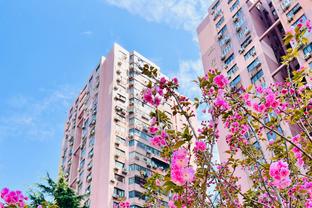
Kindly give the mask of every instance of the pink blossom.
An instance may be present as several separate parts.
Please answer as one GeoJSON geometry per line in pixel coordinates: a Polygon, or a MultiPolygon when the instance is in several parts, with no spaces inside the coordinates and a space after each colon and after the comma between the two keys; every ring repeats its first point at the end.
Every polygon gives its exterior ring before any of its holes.
{"type": "Polygon", "coordinates": [[[288,187],[291,183],[291,179],[289,178],[290,172],[287,163],[282,161],[283,160],[278,160],[280,161],[274,162],[270,165],[269,175],[273,178],[272,186],[273,185],[280,189],[284,189],[288,187]]]}
{"type": "Polygon", "coordinates": [[[216,78],[215,76],[213,80],[216,85],[220,88],[224,88],[228,83],[228,81],[226,77],[224,75],[220,74],[221,75],[217,75],[216,78]]]}
{"type": "Polygon", "coordinates": [[[196,140],[195,145],[194,151],[197,152],[204,152],[206,149],[206,143],[203,141],[197,141],[196,140]]]}
{"type": "Polygon", "coordinates": [[[176,85],[178,85],[178,80],[175,76],[172,80],[172,82],[176,85]]]}

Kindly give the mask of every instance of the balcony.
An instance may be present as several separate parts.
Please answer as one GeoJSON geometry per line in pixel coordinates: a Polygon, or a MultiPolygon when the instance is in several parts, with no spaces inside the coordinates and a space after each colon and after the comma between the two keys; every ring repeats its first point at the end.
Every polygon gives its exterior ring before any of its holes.
{"type": "Polygon", "coordinates": [[[293,0],[283,0],[281,4],[281,7],[284,12],[285,12],[290,8],[292,1],[293,0]]]}

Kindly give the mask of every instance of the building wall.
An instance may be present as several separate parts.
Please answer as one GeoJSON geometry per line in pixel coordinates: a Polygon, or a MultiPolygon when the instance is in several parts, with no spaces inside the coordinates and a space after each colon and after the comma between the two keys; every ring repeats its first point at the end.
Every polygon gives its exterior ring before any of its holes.
{"type": "MultiPolygon", "coordinates": [[[[280,64],[281,60],[281,56],[285,54],[285,48],[282,43],[282,38],[286,31],[304,14],[311,20],[312,16],[311,8],[312,4],[311,0],[255,0],[251,1],[233,0],[218,0],[213,2],[211,6],[208,10],[208,14],[198,27],[197,31],[198,35],[202,60],[206,72],[212,66],[228,77],[231,86],[238,88],[242,86],[246,87],[251,84],[256,85],[268,86],[272,82],[285,80],[287,76],[286,69],[280,64]],[[292,15],[292,21],[287,21],[287,15],[298,2],[302,7],[296,14],[292,15]],[[289,5],[285,11],[281,8],[281,4],[285,4],[289,1],[289,5]],[[255,52],[247,58],[245,57],[253,47],[255,52]],[[251,63],[257,63],[257,59],[259,64],[254,64],[255,67],[250,67],[251,63]],[[243,31],[249,31],[242,35],[238,35],[243,31]],[[227,28],[226,32],[222,33],[224,27],[227,28]],[[249,39],[249,45],[244,43],[249,39]],[[228,61],[232,54],[234,58],[228,61]],[[224,19],[223,23],[219,23],[224,19]],[[259,75],[259,79],[255,78],[259,75]],[[225,49],[228,49],[225,54],[225,49]],[[238,29],[239,25],[241,29],[238,29]]],[[[221,162],[226,161],[228,157],[225,152],[229,148],[225,140],[226,133],[222,133],[218,144],[218,148],[221,162]]],[[[243,191],[247,190],[252,183],[248,178],[248,172],[243,170],[238,170],[236,174],[241,178],[240,182],[243,191]]],[[[299,64],[308,66],[310,61],[312,61],[311,57],[305,58],[302,50],[298,59],[298,64],[294,63],[292,68],[299,68],[299,64]]],[[[295,130],[282,122],[281,127],[285,135],[291,135],[291,131],[295,130]]],[[[226,132],[221,121],[218,126],[221,128],[220,132],[226,132]]],[[[261,146],[265,148],[268,142],[261,142],[261,146]]],[[[264,153],[269,158],[271,154],[268,151],[264,153]]],[[[236,157],[242,157],[239,152],[236,157]]],[[[308,36],[311,42],[311,35],[308,36]]]]}
{"type": "MultiPolygon", "coordinates": [[[[64,173],[71,187],[76,190],[78,194],[88,194],[84,202],[92,208],[111,207],[118,202],[119,198],[126,197],[131,202],[131,208],[139,208],[144,206],[145,200],[140,196],[144,191],[143,186],[148,176],[155,172],[164,174],[169,165],[160,155],[160,150],[150,145],[148,132],[149,114],[155,108],[143,102],[141,92],[151,79],[140,73],[139,66],[146,64],[159,68],[137,52],[129,52],[116,43],[106,58],[102,57],[98,66],[92,74],[84,88],[71,108],[65,127],[65,134],[62,148],[61,169],[64,173]]],[[[174,101],[170,100],[159,107],[171,118],[173,128],[181,129],[184,119],[180,116],[172,116],[170,109],[174,101]]],[[[163,204],[167,207],[168,196],[164,196],[163,204]]]]}

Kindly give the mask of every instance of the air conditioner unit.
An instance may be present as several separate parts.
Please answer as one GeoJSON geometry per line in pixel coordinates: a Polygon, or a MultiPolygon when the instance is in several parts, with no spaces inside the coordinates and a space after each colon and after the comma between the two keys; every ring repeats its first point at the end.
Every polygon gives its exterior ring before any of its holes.
{"type": "Polygon", "coordinates": [[[226,56],[227,55],[223,54],[222,53],[221,60],[224,60],[226,56]]]}
{"type": "Polygon", "coordinates": [[[118,61],[118,65],[121,66],[122,64],[122,62],[120,61],[118,61]]]}
{"type": "Polygon", "coordinates": [[[257,55],[256,52],[253,52],[252,55],[254,57],[257,55]]]}
{"type": "Polygon", "coordinates": [[[241,54],[243,53],[245,49],[244,48],[240,48],[239,51],[240,55],[241,54]]]}
{"type": "Polygon", "coordinates": [[[233,18],[233,22],[237,22],[238,21],[238,17],[236,16],[233,18]]]}
{"type": "Polygon", "coordinates": [[[256,68],[260,67],[261,66],[261,62],[258,62],[256,66],[256,68]]]}
{"type": "Polygon", "coordinates": [[[223,34],[221,33],[219,34],[218,35],[218,39],[221,39],[223,36],[223,34]]]}
{"type": "Polygon", "coordinates": [[[237,26],[239,27],[236,27],[236,31],[239,32],[241,30],[241,26],[237,26]]]}
{"type": "Polygon", "coordinates": [[[287,18],[288,22],[291,22],[293,19],[292,15],[291,17],[289,17],[287,18]]]}
{"type": "Polygon", "coordinates": [[[228,69],[228,64],[225,64],[224,67],[224,69],[228,69]]]}

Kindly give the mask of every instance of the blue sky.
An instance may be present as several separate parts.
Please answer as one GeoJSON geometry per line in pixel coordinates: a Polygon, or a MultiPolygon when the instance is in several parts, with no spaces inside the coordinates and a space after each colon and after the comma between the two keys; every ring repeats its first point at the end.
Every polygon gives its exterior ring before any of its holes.
{"type": "MultiPolygon", "coordinates": [[[[58,0],[0,0],[0,20],[1,24],[0,35],[1,40],[0,55],[0,188],[5,186],[26,191],[29,186],[41,181],[47,171],[55,177],[57,173],[63,129],[68,107],[101,56],[106,54],[111,48],[115,41],[129,50],[135,50],[152,60],[161,67],[163,72],[171,76],[178,76],[184,84],[184,89],[189,89],[187,82],[202,71],[195,31],[196,26],[205,14],[208,7],[209,1],[205,0],[58,0]]],[[[192,93],[191,89],[186,92],[192,93]]]]}

